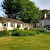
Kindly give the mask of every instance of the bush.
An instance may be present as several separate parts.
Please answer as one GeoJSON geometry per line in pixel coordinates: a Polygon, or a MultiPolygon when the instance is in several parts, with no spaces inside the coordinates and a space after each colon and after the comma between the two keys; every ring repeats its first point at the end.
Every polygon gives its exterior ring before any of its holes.
{"type": "Polygon", "coordinates": [[[37,31],[41,33],[45,33],[46,32],[45,29],[38,29],[37,31]]]}
{"type": "Polygon", "coordinates": [[[14,36],[32,36],[38,34],[36,31],[28,30],[13,30],[15,31],[11,34],[14,36]]]}
{"type": "Polygon", "coordinates": [[[9,34],[9,32],[5,30],[6,31],[0,31],[0,37],[4,36],[8,36],[9,34]]]}
{"type": "Polygon", "coordinates": [[[39,34],[41,33],[45,33],[46,32],[44,28],[33,28],[30,30],[35,31],[39,34]]]}
{"type": "Polygon", "coordinates": [[[0,31],[0,36],[32,36],[42,33],[46,34],[50,34],[50,32],[47,32],[43,29],[36,29],[24,30],[19,29],[15,29],[13,30],[8,30],[10,31],[4,30],[5,31],[0,31]]]}
{"type": "Polygon", "coordinates": [[[43,34],[47,34],[50,35],[50,32],[48,31],[43,34]]]}

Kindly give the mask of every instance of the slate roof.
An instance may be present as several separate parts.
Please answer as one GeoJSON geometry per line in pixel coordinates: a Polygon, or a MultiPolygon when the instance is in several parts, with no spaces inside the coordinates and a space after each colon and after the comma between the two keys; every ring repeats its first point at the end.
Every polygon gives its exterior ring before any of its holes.
{"type": "Polygon", "coordinates": [[[20,20],[17,20],[9,18],[3,18],[3,21],[8,22],[6,21],[11,22],[12,22],[20,24],[24,24],[24,22],[20,20]]]}

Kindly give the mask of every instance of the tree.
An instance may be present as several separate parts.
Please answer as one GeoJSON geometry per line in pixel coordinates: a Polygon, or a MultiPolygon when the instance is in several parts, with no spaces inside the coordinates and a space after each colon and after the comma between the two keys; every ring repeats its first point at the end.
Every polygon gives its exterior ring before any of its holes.
{"type": "Polygon", "coordinates": [[[30,1],[30,0],[4,0],[2,6],[4,10],[5,8],[5,14],[9,15],[8,16],[8,18],[12,18],[16,19],[16,17],[18,17],[23,21],[28,23],[37,21],[37,18],[38,20],[41,16],[40,17],[41,13],[42,12],[38,9],[40,8],[37,8],[35,4],[33,4],[35,3],[30,1]]]}
{"type": "Polygon", "coordinates": [[[41,14],[41,10],[40,12],[39,8],[37,8],[35,4],[32,2],[27,0],[26,3],[24,0],[22,4],[23,4],[23,12],[22,10],[21,15],[22,21],[29,22],[34,22],[42,16],[40,16],[41,14]],[[24,7],[24,5],[25,5],[25,6],[24,7]]]}
{"type": "Polygon", "coordinates": [[[0,17],[0,21],[3,25],[4,21],[3,17],[0,17]]]}
{"type": "Polygon", "coordinates": [[[22,8],[20,2],[17,0],[4,0],[2,4],[2,6],[4,10],[5,14],[7,14],[9,19],[10,18],[16,19],[17,13],[19,13],[20,12],[22,8]]]}
{"type": "Polygon", "coordinates": [[[44,18],[44,14],[48,14],[49,12],[49,10],[45,9],[43,10],[41,10],[42,18],[44,18]]]}
{"type": "Polygon", "coordinates": [[[46,14],[50,11],[46,9],[45,9],[41,11],[43,12],[41,13],[45,14],[46,12],[46,14]]]}

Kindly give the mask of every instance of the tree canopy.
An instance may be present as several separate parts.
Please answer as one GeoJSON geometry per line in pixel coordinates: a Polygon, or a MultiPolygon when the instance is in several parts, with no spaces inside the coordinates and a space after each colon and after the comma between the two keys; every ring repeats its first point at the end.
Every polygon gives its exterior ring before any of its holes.
{"type": "Polygon", "coordinates": [[[4,0],[2,4],[2,6],[4,10],[5,14],[7,14],[8,18],[11,18],[16,19],[17,17],[21,19],[23,21],[28,23],[33,22],[40,18],[41,16],[40,17],[41,13],[41,12],[37,6],[36,8],[36,4],[35,6],[34,2],[32,2],[29,0],[4,0]]]}

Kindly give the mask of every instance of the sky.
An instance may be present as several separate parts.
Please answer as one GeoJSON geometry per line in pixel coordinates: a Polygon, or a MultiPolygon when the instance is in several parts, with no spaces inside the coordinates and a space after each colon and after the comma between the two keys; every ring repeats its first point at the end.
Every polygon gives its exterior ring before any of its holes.
{"type": "MultiPolygon", "coordinates": [[[[50,10],[50,0],[30,0],[35,3],[37,7],[39,7],[41,10],[46,9],[50,10]]],[[[5,15],[1,6],[1,4],[3,1],[4,0],[0,0],[0,16],[4,16],[5,15]]]]}
{"type": "Polygon", "coordinates": [[[41,9],[46,9],[50,10],[50,0],[30,0],[33,1],[36,5],[36,6],[40,8],[41,9]]]}

